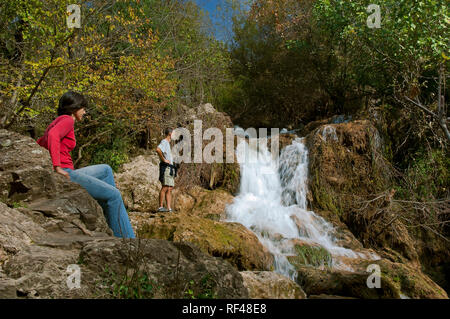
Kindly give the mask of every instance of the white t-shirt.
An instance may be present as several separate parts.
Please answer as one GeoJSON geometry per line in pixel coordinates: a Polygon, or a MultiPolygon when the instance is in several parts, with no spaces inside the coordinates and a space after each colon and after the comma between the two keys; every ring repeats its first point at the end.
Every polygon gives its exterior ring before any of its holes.
{"type": "Polygon", "coordinates": [[[170,144],[166,139],[163,139],[158,146],[158,147],[161,151],[165,159],[167,159],[173,166],[173,161],[170,144]]]}

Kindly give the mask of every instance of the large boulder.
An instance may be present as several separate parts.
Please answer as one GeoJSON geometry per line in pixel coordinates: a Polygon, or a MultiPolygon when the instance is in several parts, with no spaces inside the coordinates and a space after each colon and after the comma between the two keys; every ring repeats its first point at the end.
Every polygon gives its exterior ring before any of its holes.
{"type": "Polygon", "coordinates": [[[244,286],[248,289],[250,298],[255,299],[305,299],[306,295],[298,284],[286,277],[274,272],[264,271],[242,271],[240,273],[244,280],[244,286]]]}
{"type": "Polygon", "coordinates": [[[223,189],[208,190],[198,187],[193,187],[188,191],[184,192],[189,196],[194,199],[194,202],[191,209],[186,205],[181,205],[180,198],[176,203],[178,209],[187,213],[190,215],[194,215],[200,217],[215,220],[217,221],[226,219],[226,206],[232,203],[234,199],[233,195],[227,191],[223,189]]]}
{"type": "MultiPolygon", "coordinates": [[[[179,178],[177,179],[178,187],[184,188],[188,188],[194,185],[209,189],[223,188],[234,194],[238,192],[240,171],[239,165],[235,157],[233,163],[227,163],[226,158],[226,144],[224,141],[223,145],[223,159],[222,163],[207,163],[203,161],[202,163],[181,163],[179,174],[179,178]]],[[[176,123],[176,127],[182,127],[188,129],[191,135],[191,145],[194,146],[194,121],[201,121],[202,131],[202,135],[208,128],[216,128],[220,130],[225,142],[226,129],[234,127],[230,117],[226,113],[217,111],[210,103],[202,104],[195,108],[190,108],[181,104],[175,111],[174,120],[176,123]]],[[[206,139],[202,141],[202,151],[212,141],[206,139]]],[[[232,139],[236,146],[237,138],[232,139]]]]}
{"type": "Polygon", "coordinates": [[[312,192],[312,206],[341,215],[352,208],[353,202],[352,194],[356,193],[362,196],[376,193],[385,189],[389,184],[390,171],[384,164],[380,149],[381,141],[377,129],[368,121],[357,121],[348,123],[321,125],[307,136],[307,144],[309,151],[310,188],[312,192]]]}
{"type": "Polygon", "coordinates": [[[297,281],[308,295],[335,295],[349,297],[368,299],[389,298],[442,299],[447,299],[448,297],[446,292],[421,271],[421,269],[407,264],[395,263],[385,259],[371,261],[359,259],[352,261],[353,272],[327,268],[320,269],[302,265],[295,265],[298,272],[297,281]],[[380,282],[380,287],[369,288],[367,281],[370,275],[374,274],[373,269],[368,273],[368,265],[377,265],[381,271],[380,282]]]}
{"type": "Polygon", "coordinates": [[[43,245],[31,245],[22,250],[11,258],[4,266],[4,272],[0,273],[0,298],[140,298],[248,298],[248,292],[243,283],[242,277],[229,263],[205,254],[195,247],[186,243],[172,243],[161,240],[124,240],[110,237],[81,241],[78,249],[69,249],[55,248],[43,245]],[[68,285],[69,276],[78,266],[81,274],[79,288],[71,289],[68,285]]]}
{"type": "Polygon", "coordinates": [[[41,147],[32,139],[13,132],[2,129],[0,131],[0,182],[1,198],[3,202],[10,201],[8,202],[30,201],[37,198],[47,197],[54,197],[58,191],[67,186],[57,182],[58,180],[52,170],[52,165],[48,151],[41,147]]]}
{"type": "Polygon", "coordinates": [[[369,273],[357,273],[340,270],[335,270],[327,268],[323,269],[315,268],[307,266],[297,266],[298,275],[297,276],[297,282],[303,289],[308,296],[313,295],[330,295],[348,297],[367,299],[392,298],[400,298],[400,294],[394,285],[382,278],[380,289],[369,288],[366,283],[369,273]]]}
{"type": "Polygon", "coordinates": [[[3,190],[1,200],[13,207],[22,207],[28,215],[33,216],[33,220],[51,232],[61,231],[73,234],[76,233],[85,234],[91,231],[102,232],[110,232],[101,207],[96,200],[91,197],[84,188],[53,172],[52,163],[49,153],[32,139],[6,130],[0,130],[0,143],[1,147],[0,158],[0,184],[3,190]]]}
{"type": "Polygon", "coordinates": [[[107,233],[91,232],[87,235],[77,232],[61,229],[57,230],[46,228],[46,224],[55,219],[58,224],[60,219],[51,216],[47,217],[37,216],[31,211],[26,209],[13,209],[0,202],[0,298],[25,297],[41,297],[45,298],[62,296],[67,290],[66,280],[67,278],[67,266],[77,263],[80,248],[84,243],[101,238],[111,238],[107,233]],[[48,222],[40,224],[40,218],[44,218],[48,222]]]}
{"type": "Polygon", "coordinates": [[[32,139],[6,130],[0,130],[0,184],[2,188],[0,204],[0,298],[137,298],[141,297],[188,298],[248,298],[248,292],[238,271],[225,261],[205,254],[190,244],[146,239],[123,240],[114,237],[107,224],[101,207],[82,187],[53,172],[49,154],[32,139]],[[78,268],[81,272],[80,288],[71,289],[68,283],[78,268]]]}
{"type": "Polygon", "coordinates": [[[38,245],[30,245],[16,254],[7,261],[4,266],[4,271],[7,276],[5,280],[0,279],[0,292],[2,286],[6,288],[12,285],[14,288],[13,295],[0,296],[0,298],[70,298],[69,289],[67,285],[68,274],[67,270],[70,265],[76,265],[78,260],[79,253],[78,249],[56,248],[38,245]]]}
{"type": "Polygon", "coordinates": [[[216,221],[201,217],[183,214],[174,214],[170,215],[156,214],[140,225],[137,232],[140,238],[155,238],[164,239],[176,242],[189,242],[195,244],[204,252],[217,257],[222,257],[233,265],[239,270],[271,270],[274,261],[272,255],[260,242],[254,233],[241,224],[216,221]]]}
{"type": "Polygon", "coordinates": [[[402,298],[427,299],[448,299],[448,295],[446,291],[432,280],[428,275],[424,273],[421,264],[393,262],[387,259],[383,258],[376,261],[356,260],[353,266],[357,271],[362,272],[370,265],[374,264],[379,266],[381,271],[382,277],[391,282],[399,292],[402,298]]]}
{"type": "Polygon", "coordinates": [[[310,243],[300,240],[293,240],[294,251],[295,255],[289,256],[287,257],[289,262],[294,266],[303,265],[308,265],[316,267],[320,267],[325,266],[332,267],[332,257],[330,253],[323,247],[318,244],[314,243],[310,243]]]}
{"type": "MultiPolygon", "coordinates": [[[[116,187],[121,191],[125,206],[132,212],[154,212],[159,206],[159,194],[161,187],[159,180],[159,159],[157,155],[140,155],[133,159],[131,162],[124,164],[119,172],[115,174],[116,187]]],[[[176,185],[173,191],[173,197],[172,202],[174,210],[188,213],[192,213],[204,217],[218,220],[224,217],[225,208],[233,199],[233,195],[224,189],[220,189],[208,190],[196,185],[192,185],[181,189],[176,185]]]]}
{"type": "Polygon", "coordinates": [[[123,165],[119,173],[114,174],[117,188],[121,191],[125,206],[131,211],[143,212],[156,210],[159,206],[159,192],[161,188],[161,184],[159,181],[159,159],[155,151],[155,155],[141,155],[135,158],[130,162],[123,165]]]}
{"type": "MultiPolygon", "coordinates": [[[[306,138],[309,151],[309,172],[310,204],[312,209],[329,221],[338,229],[340,234],[348,233],[346,228],[366,247],[373,247],[379,255],[395,263],[404,263],[412,267],[420,267],[442,286],[448,288],[448,269],[450,262],[450,251],[448,240],[429,227],[418,225],[407,220],[414,220],[414,210],[396,199],[394,171],[383,155],[385,146],[382,138],[373,124],[365,119],[337,124],[321,123],[310,132],[306,138]]],[[[355,241],[345,234],[344,241],[352,245],[355,241]]]]}
{"type": "Polygon", "coordinates": [[[29,246],[35,241],[41,240],[45,238],[46,232],[44,228],[32,220],[32,218],[15,209],[10,208],[5,204],[0,202],[0,265],[2,265],[12,256],[29,246]]]}
{"type": "Polygon", "coordinates": [[[219,298],[248,298],[248,293],[237,270],[221,258],[215,258],[203,253],[197,248],[186,243],[171,243],[167,241],[138,239],[128,241],[112,237],[105,233],[94,233],[88,235],[69,233],[63,231],[51,232],[40,225],[23,209],[13,209],[0,202],[0,298],[140,298],[182,298],[186,297],[219,298]],[[70,289],[67,283],[69,276],[76,267],[80,267],[81,275],[81,288],[70,289]],[[124,294],[119,287],[126,287],[131,290],[143,291],[134,295],[124,294]],[[152,288],[151,294],[143,290],[152,288]],[[138,278],[137,283],[131,278],[138,278]]]}
{"type": "Polygon", "coordinates": [[[174,243],[158,239],[125,240],[116,239],[112,240],[91,242],[84,246],[79,257],[86,290],[95,290],[106,297],[162,298],[248,298],[248,292],[243,283],[242,277],[237,270],[220,258],[215,258],[203,253],[196,247],[188,243],[174,243]],[[127,287],[126,291],[120,289],[121,285],[127,287]]]}
{"type": "Polygon", "coordinates": [[[311,206],[315,211],[324,212],[335,225],[340,222],[344,223],[355,236],[360,241],[366,246],[374,246],[379,249],[392,248],[398,251],[409,261],[417,262],[418,256],[412,239],[406,228],[399,219],[395,218],[398,214],[398,209],[391,203],[390,199],[393,193],[385,193],[392,185],[392,170],[382,155],[382,141],[377,129],[368,121],[362,120],[338,124],[328,124],[320,126],[311,132],[307,137],[307,143],[310,155],[309,169],[310,173],[311,206]],[[380,198],[386,201],[378,208],[362,202],[372,199],[375,194],[380,194],[380,198]]]}

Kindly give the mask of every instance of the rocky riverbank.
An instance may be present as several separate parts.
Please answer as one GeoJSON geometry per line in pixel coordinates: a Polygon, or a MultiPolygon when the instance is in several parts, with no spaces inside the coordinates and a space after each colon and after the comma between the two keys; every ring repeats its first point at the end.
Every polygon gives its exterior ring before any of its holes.
{"type": "MultiPolygon", "coordinates": [[[[449,260],[448,247],[443,240],[430,233],[411,231],[401,219],[391,221],[400,208],[386,195],[382,218],[370,219],[372,206],[362,213],[353,194],[361,196],[380,193],[389,188],[390,171],[380,154],[381,141],[375,128],[367,120],[338,124],[321,124],[307,133],[306,142],[310,152],[308,201],[311,209],[334,226],[333,235],[341,246],[359,252],[371,252],[381,257],[376,260],[355,259],[341,260],[351,267],[346,270],[331,269],[331,254],[323,247],[300,241],[295,242],[296,253],[288,258],[297,271],[296,282],[273,272],[274,257],[253,232],[241,224],[226,222],[226,207],[234,201],[234,195],[221,186],[220,178],[209,189],[199,186],[179,188],[174,194],[175,213],[159,214],[154,212],[159,189],[157,156],[153,154],[140,155],[127,163],[115,177],[138,237],[134,240],[123,240],[112,237],[100,207],[81,187],[52,172],[49,154],[30,138],[5,130],[0,131],[0,183],[1,187],[0,218],[0,298],[299,298],[447,298],[447,292],[429,277],[446,278],[438,269],[449,260]],[[377,264],[381,270],[381,289],[372,289],[367,286],[368,264],[377,264]],[[76,264],[81,272],[81,288],[68,289],[68,268],[76,264]],[[423,262],[433,254],[433,261],[423,262]]],[[[297,221],[300,231],[304,225],[297,221]]]]}

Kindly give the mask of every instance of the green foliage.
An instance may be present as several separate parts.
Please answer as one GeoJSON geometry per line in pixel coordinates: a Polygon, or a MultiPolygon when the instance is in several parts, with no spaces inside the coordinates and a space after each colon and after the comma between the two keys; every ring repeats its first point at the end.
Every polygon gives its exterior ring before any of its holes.
{"type": "Polygon", "coordinates": [[[84,265],[85,263],[85,261],[82,255],[80,253],[79,258],[77,262],[78,265],[84,265]]]}
{"type": "Polygon", "coordinates": [[[194,280],[190,280],[186,288],[183,293],[184,299],[212,299],[216,298],[214,291],[215,286],[215,282],[210,274],[208,274],[201,278],[199,285],[195,284],[194,280]]]}
{"type": "Polygon", "coordinates": [[[169,54],[177,61],[173,75],[178,81],[177,95],[184,104],[196,106],[200,103],[211,102],[216,98],[216,88],[219,84],[228,79],[227,71],[228,61],[228,54],[222,42],[216,40],[213,35],[213,26],[208,13],[199,8],[194,1],[174,0],[155,0],[139,3],[145,15],[150,17],[148,25],[156,32],[162,40],[155,50],[162,55],[169,54]]]}
{"type": "Polygon", "coordinates": [[[424,96],[436,89],[425,77],[435,76],[440,63],[448,61],[448,39],[449,12],[444,0],[388,0],[381,3],[381,28],[369,28],[366,23],[370,13],[366,11],[371,0],[332,0],[303,1],[289,0],[268,1],[256,0],[250,11],[235,18],[234,28],[235,38],[231,48],[231,70],[235,82],[223,88],[220,101],[224,109],[229,110],[239,124],[241,113],[247,115],[242,122],[250,118],[254,122],[243,124],[257,126],[266,124],[262,116],[269,119],[272,126],[294,124],[342,113],[354,113],[362,109],[366,98],[391,96],[395,93],[403,93],[418,87],[424,96]]]}
{"type": "Polygon", "coordinates": [[[189,283],[189,285],[187,289],[184,293],[185,298],[188,299],[195,299],[194,294],[194,292],[192,288],[194,286],[194,282],[192,279],[189,283]]]}
{"type": "Polygon", "coordinates": [[[118,275],[113,271],[105,267],[104,274],[106,283],[109,288],[109,292],[112,297],[116,299],[148,299],[153,298],[156,292],[159,288],[155,282],[149,278],[149,276],[145,273],[132,272],[134,274],[130,276],[126,275],[122,276],[118,275]]]}
{"type": "Polygon", "coordinates": [[[13,202],[7,206],[11,206],[10,207],[15,209],[18,208],[26,208],[28,207],[25,203],[21,202],[13,202]]]}
{"type": "Polygon", "coordinates": [[[444,198],[448,196],[450,184],[450,158],[448,152],[437,149],[428,151],[424,149],[420,149],[415,155],[410,166],[406,171],[405,182],[404,186],[397,187],[400,198],[412,199],[422,201],[432,201],[436,199],[444,198]]]}
{"type": "Polygon", "coordinates": [[[94,147],[96,148],[92,150],[94,155],[92,157],[90,163],[91,165],[98,164],[109,164],[113,170],[113,171],[117,172],[118,168],[129,160],[128,156],[130,143],[126,139],[119,137],[113,137],[110,143],[104,144],[99,144],[94,147]]]}
{"type": "Polygon", "coordinates": [[[319,246],[311,246],[304,244],[306,245],[295,245],[295,252],[296,256],[291,256],[287,259],[295,266],[300,267],[304,265],[309,265],[314,267],[318,267],[322,266],[331,267],[332,263],[332,257],[330,253],[324,248],[319,246]]]}
{"type": "MultiPolygon", "coordinates": [[[[143,10],[136,5],[139,1],[117,0],[101,0],[89,3],[81,2],[82,24],[81,29],[68,29],[65,20],[67,15],[66,8],[71,2],[67,0],[50,0],[36,1],[1,2],[5,10],[0,10],[0,87],[1,94],[0,113],[0,125],[7,128],[16,122],[27,121],[33,126],[41,114],[54,115],[56,101],[67,89],[76,90],[90,96],[95,104],[109,105],[102,111],[118,120],[127,120],[128,126],[125,135],[131,130],[138,131],[142,130],[154,109],[163,108],[174,97],[177,81],[168,75],[173,69],[175,61],[169,54],[157,54],[154,49],[159,40],[152,29],[148,27],[148,19],[143,19],[143,10]]],[[[16,123],[18,130],[22,123],[16,123]]]]}
{"type": "Polygon", "coordinates": [[[412,85],[425,70],[435,68],[444,60],[443,55],[448,50],[446,42],[449,20],[449,10],[444,1],[428,0],[415,1],[405,0],[388,0],[380,4],[382,20],[381,28],[368,28],[367,23],[367,6],[373,2],[369,0],[350,1],[340,0],[331,1],[325,0],[320,0],[315,3],[313,12],[314,20],[321,35],[331,41],[330,47],[324,47],[325,51],[331,49],[330,56],[338,61],[339,57],[344,57],[348,65],[338,64],[338,68],[346,68],[347,80],[356,80],[356,84],[369,86],[381,93],[392,91],[394,85],[404,85],[403,81],[407,81],[407,85],[412,85]]]}
{"type": "Polygon", "coordinates": [[[216,98],[218,85],[228,79],[229,55],[223,43],[213,38],[210,18],[193,1],[177,0],[155,0],[149,1],[131,0],[116,0],[80,1],[82,20],[80,29],[68,29],[66,25],[66,6],[74,2],[67,0],[0,1],[0,126],[22,132],[35,130],[38,138],[55,117],[58,98],[68,90],[77,90],[89,97],[89,119],[76,124],[77,147],[72,154],[75,162],[81,154],[81,164],[109,163],[115,170],[126,160],[134,146],[149,146],[150,138],[167,122],[167,115],[180,101],[197,106],[201,102],[213,102],[216,98]],[[111,129],[114,140],[102,134],[111,129]]]}

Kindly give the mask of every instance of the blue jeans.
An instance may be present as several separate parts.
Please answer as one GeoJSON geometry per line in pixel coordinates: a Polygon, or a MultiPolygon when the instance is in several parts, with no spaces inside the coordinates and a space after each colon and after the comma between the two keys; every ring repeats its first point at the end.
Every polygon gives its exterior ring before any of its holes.
{"type": "Polygon", "coordinates": [[[69,173],[71,181],[77,183],[87,190],[88,193],[95,199],[96,199],[103,209],[108,224],[116,237],[131,238],[136,238],[133,230],[119,190],[116,187],[112,170],[110,166],[106,164],[101,164],[99,165],[93,165],[74,170],[67,168],[63,168],[63,170],[69,173]]]}

